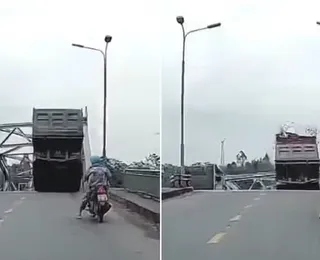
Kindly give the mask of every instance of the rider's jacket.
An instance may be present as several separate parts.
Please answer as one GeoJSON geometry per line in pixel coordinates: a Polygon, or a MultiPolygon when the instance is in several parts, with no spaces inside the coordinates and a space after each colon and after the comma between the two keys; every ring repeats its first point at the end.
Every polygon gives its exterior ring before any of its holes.
{"type": "Polygon", "coordinates": [[[98,185],[104,185],[106,186],[111,177],[111,174],[108,168],[99,166],[91,166],[88,170],[87,175],[86,173],[85,179],[88,180],[88,183],[90,190],[98,185]]]}

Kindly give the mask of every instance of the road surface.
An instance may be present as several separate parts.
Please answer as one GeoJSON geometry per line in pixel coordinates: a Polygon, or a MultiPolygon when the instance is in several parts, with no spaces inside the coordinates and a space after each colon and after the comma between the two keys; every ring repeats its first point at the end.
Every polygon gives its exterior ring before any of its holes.
{"type": "Polygon", "coordinates": [[[271,191],[263,192],[255,191],[247,192],[196,192],[192,195],[186,195],[182,197],[169,200],[163,203],[162,234],[162,252],[163,260],[174,260],[178,259],[191,260],[206,260],[210,259],[219,260],[268,260],[272,259],[291,260],[299,260],[303,259],[314,260],[319,259],[320,255],[320,191],[271,191]]]}
{"type": "Polygon", "coordinates": [[[39,259],[52,260],[62,259],[75,260],[101,259],[124,260],[159,260],[159,240],[149,236],[150,232],[140,226],[142,222],[134,215],[121,208],[114,207],[105,217],[105,223],[99,224],[95,220],[88,216],[80,220],[75,218],[76,213],[79,207],[80,195],[45,193],[47,194],[31,193],[10,193],[2,192],[0,195],[0,258],[7,260],[35,260],[39,259]]]}

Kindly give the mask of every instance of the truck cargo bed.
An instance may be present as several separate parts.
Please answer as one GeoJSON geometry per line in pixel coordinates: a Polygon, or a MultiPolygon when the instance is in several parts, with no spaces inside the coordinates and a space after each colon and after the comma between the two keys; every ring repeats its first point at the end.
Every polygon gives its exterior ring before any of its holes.
{"type": "Polygon", "coordinates": [[[283,133],[276,135],[275,167],[276,173],[277,189],[296,189],[300,190],[319,189],[319,167],[320,163],[316,136],[303,136],[292,133],[283,133]]]}
{"type": "Polygon", "coordinates": [[[78,109],[33,109],[33,131],[32,135],[33,139],[46,138],[44,139],[59,138],[67,139],[74,138],[83,138],[83,114],[82,110],[78,109]]]}
{"type": "Polygon", "coordinates": [[[81,109],[33,109],[33,130],[32,135],[35,160],[33,164],[33,178],[35,190],[41,192],[75,192],[79,191],[83,174],[82,150],[84,133],[83,132],[83,115],[81,109]]]}

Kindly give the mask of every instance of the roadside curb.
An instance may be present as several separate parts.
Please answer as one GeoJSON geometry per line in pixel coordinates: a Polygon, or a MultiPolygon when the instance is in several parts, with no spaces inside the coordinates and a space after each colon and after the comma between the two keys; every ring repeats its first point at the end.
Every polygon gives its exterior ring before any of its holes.
{"type": "MultiPolygon", "coordinates": [[[[130,210],[139,214],[144,217],[148,220],[156,224],[160,223],[160,214],[159,212],[155,212],[140,205],[138,203],[118,195],[119,194],[116,194],[111,190],[109,194],[111,199],[119,203],[120,203],[130,210]]],[[[159,206],[160,208],[160,204],[159,202],[159,206]]]]}
{"type": "Polygon", "coordinates": [[[162,200],[170,199],[171,198],[176,197],[189,192],[193,192],[193,187],[185,187],[183,188],[174,188],[168,191],[162,191],[162,200]]]}

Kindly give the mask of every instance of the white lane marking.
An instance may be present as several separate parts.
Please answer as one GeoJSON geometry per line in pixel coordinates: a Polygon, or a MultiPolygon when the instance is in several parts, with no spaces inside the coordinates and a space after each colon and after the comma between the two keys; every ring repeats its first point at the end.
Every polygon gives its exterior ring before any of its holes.
{"type": "Polygon", "coordinates": [[[235,222],[240,220],[242,216],[239,214],[229,220],[231,222],[235,222]]]}
{"type": "Polygon", "coordinates": [[[266,193],[260,193],[261,197],[262,196],[266,195],[266,193]]]}
{"type": "Polygon", "coordinates": [[[6,214],[9,214],[13,212],[14,208],[15,208],[21,204],[22,204],[22,203],[25,198],[26,197],[21,197],[20,200],[14,201],[12,205],[12,207],[7,210],[4,211],[4,217],[2,218],[0,218],[0,225],[2,224],[7,217],[8,215],[6,214]]]}
{"type": "Polygon", "coordinates": [[[219,243],[226,234],[225,232],[221,232],[216,234],[206,243],[209,244],[215,244],[219,243]]]}
{"type": "Polygon", "coordinates": [[[8,214],[12,212],[13,211],[12,207],[11,209],[9,209],[3,212],[6,214],[8,214]]]}
{"type": "Polygon", "coordinates": [[[250,204],[248,205],[247,205],[243,208],[247,209],[252,207],[254,205],[250,204]]]}
{"type": "Polygon", "coordinates": [[[257,197],[253,199],[256,201],[260,200],[260,197],[257,197]]]}
{"type": "Polygon", "coordinates": [[[25,197],[21,197],[20,200],[14,201],[11,208],[5,211],[4,210],[4,214],[3,218],[0,218],[0,227],[1,227],[5,220],[8,216],[8,214],[13,212],[13,209],[17,207],[18,206],[24,202],[22,201],[26,199],[25,197]]]}

